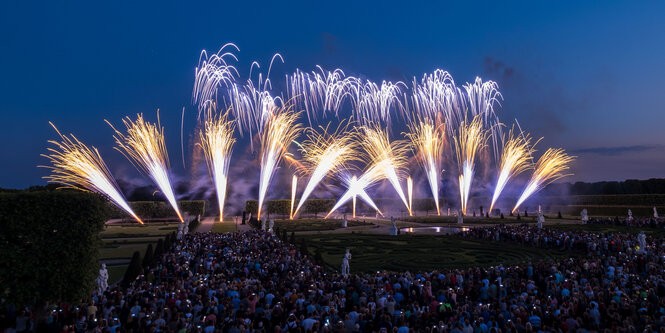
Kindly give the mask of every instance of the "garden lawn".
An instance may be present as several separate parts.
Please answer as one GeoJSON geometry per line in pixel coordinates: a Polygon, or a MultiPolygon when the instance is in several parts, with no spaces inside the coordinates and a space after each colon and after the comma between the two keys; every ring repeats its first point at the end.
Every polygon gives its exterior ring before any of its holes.
{"type": "Polygon", "coordinates": [[[454,236],[406,235],[395,236],[363,234],[324,234],[320,235],[296,235],[296,246],[300,250],[300,241],[305,237],[308,253],[314,257],[319,250],[324,262],[336,270],[340,269],[342,257],[348,247],[353,257],[350,263],[351,272],[372,272],[380,270],[405,271],[423,271],[481,266],[505,265],[556,258],[573,257],[574,253],[555,250],[548,250],[527,246],[522,246],[504,242],[494,242],[464,239],[454,236]]]}

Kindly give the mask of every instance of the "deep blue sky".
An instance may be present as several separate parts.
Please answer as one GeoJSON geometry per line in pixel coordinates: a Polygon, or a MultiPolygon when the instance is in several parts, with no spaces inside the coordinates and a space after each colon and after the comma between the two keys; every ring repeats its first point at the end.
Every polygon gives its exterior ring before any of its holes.
{"type": "Polygon", "coordinates": [[[114,173],[135,173],[120,154],[112,150],[112,132],[102,120],[118,123],[123,116],[144,112],[152,120],[160,107],[175,172],[182,173],[179,144],[180,113],[183,106],[189,111],[186,128],[192,127],[193,111],[190,101],[194,70],[201,49],[216,51],[223,43],[234,42],[240,47],[238,68],[246,68],[253,59],[266,64],[275,51],[285,56],[286,64],[275,67],[276,80],[297,67],[309,71],[319,64],[327,68],[342,67],[348,74],[363,74],[373,79],[407,80],[439,67],[451,72],[459,84],[473,80],[476,75],[497,81],[504,96],[501,118],[507,122],[517,117],[524,128],[545,139],[543,146],[561,146],[579,156],[572,180],[619,180],[629,178],[665,177],[665,130],[665,1],[586,2],[570,1],[478,2],[457,1],[435,5],[401,1],[305,1],[301,2],[217,1],[207,3],[188,1],[80,1],[30,1],[6,0],[0,4],[0,150],[4,159],[0,166],[0,187],[22,187],[42,183],[46,170],[35,167],[46,162],[40,155],[46,151],[48,139],[56,138],[47,121],[52,121],[64,132],[73,132],[87,143],[99,147],[114,173]]]}

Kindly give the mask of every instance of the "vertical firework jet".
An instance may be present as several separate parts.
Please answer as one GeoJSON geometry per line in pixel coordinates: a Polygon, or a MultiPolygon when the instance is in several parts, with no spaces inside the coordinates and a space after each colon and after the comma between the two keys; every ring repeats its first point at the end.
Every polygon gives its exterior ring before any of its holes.
{"type": "Polygon", "coordinates": [[[413,186],[413,182],[411,177],[409,176],[407,179],[407,189],[409,206],[409,210],[412,216],[413,208],[413,186]]]}
{"type": "Polygon", "coordinates": [[[214,109],[210,108],[206,113],[203,128],[199,133],[200,139],[200,145],[204,153],[207,165],[213,179],[217,195],[220,216],[218,221],[223,222],[224,205],[228,181],[228,174],[230,159],[235,141],[233,134],[235,126],[234,122],[228,120],[228,111],[223,114],[214,115],[214,109]]]}
{"type": "Polygon", "coordinates": [[[575,158],[575,156],[570,156],[562,149],[556,149],[550,148],[542,155],[536,163],[535,169],[524,191],[512,211],[516,211],[522,203],[532,195],[547,185],[571,174],[564,174],[564,172],[569,169],[569,165],[575,158]]]}
{"type": "Polygon", "coordinates": [[[410,126],[410,133],[405,134],[410,140],[412,149],[416,158],[420,163],[424,170],[427,177],[436,207],[437,215],[440,215],[439,200],[439,175],[442,170],[442,158],[444,147],[444,143],[445,133],[444,126],[435,126],[427,121],[422,121],[410,126]]]}
{"type": "Polygon", "coordinates": [[[406,166],[407,160],[406,156],[409,148],[405,141],[401,140],[397,140],[390,142],[387,132],[377,127],[372,127],[364,126],[362,129],[362,144],[367,155],[368,163],[371,167],[370,169],[372,173],[377,173],[382,177],[388,179],[400,197],[410,214],[412,213],[400,183],[399,172],[406,166]]]}
{"type": "Polygon", "coordinates": [[[531,139],[528,134],[516,133],[514,128],[509,131],[507,142],[505,141],[501,157],[499,173],[491,203],[489,212],[491,212],[496,202],[508,181],[514,176],[516,176],[532,167],[531,156],[535,150],[534,147],[540,140],[531,145],[531,139]]]}
{"type": "Polygon", "coordinates": [[[474,167],[475,159],[479,152],[486,147],[487,135],[487,131],[483,127],[482,119],[480,115],[476,115],[471,122],[463,121],[455,135],[454,139],[456,155],[460,172],[459,180],[460,196],[462,214],[466,214],[468,200],[474,173],[474,167]]]}
{"type": "Polygon", "coordinates": [[[74,136],[69,137],[62,135],[52,123],[51,124],[61,138],[60,142],[51,140],[49,143],[54,144],[57,148],[49,148],[50,155],[41,154],[52,162],[52,166],[48,167],[52,171],[51,175],[45,177],[50,182],[59,183],[71,188],[99,193],[106,197],[118,207],[125,211],[140,223],[143,224],[142,220],[134,213],[119,190],[111,174],[96,148],[89,148],[74,136]]]}
{"type": "Polygon", "coordinates": [[[297,123],[299,113],[293,112],[290,107],[276,108],[269,115],[260,137],[261,149],[261,158],[260,162],[261,166],[259,186],[259,197],[257,219],[261,219],[261,210],[269,184],[279,164],[286,153],[290,144],[296,139],[301,130],[301,124],[297,123]]]}
{"type": "Polygon", "coordinates": [[[292,180],[291,202],[290,205],[290,219],[292,220],[294,216],[294,206],[297,189],[297,183],[298,179],[296,174],[294,174],[292,180]]]}
{"type": "Polygon", "coordinates": [[[324,178],[340,170],[345,164],[358,159],[355,155],[355,135],[348,132],[348,124],[346,125],[340,125],[334,133],[328,133],[328,127],[322,127],[320,132],[310,128],[307,132],[308,139],[304,141],[301,149],[306,167],[307,172],[310,176],[309,180],[299,202],[294,214],[295,216],[316,187],[324,178]]]}
{"type": "Polygon", "coordinates": [[[138,114],[137,120],[133,121],[128,117],[122,121],[128,130],[126,135],[117,130],[107,121],[117,134],[114,137],[118,146],[115,148],[124,155],[140,170],[144,171],[152,178],[173,208],[181,222],[183,221],[168,175],[168,156],[165,143],[163,129],[159,123],[155,124],[144,121],[142,114],[138,114]]]}

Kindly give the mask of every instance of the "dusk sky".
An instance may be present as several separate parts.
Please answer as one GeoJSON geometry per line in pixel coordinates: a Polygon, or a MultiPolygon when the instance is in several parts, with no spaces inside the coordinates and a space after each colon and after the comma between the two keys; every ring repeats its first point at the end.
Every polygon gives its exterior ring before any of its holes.
{"type": "Polygon", "coordinates": [[[217,1],[205,2],[179,1],[45,1],[39,4],[31,1],[6,0],[0,4],[0,148],[4,160],[0,165],[0,187],[20,188],[45,183],[42,178],[49,170],[36,168],[49,162],[39,155],[47,152],[47,140],[58,138],[47,122],[52,121],[60,130],[98,148],[114,173],[135,172],[121,154],[113,150],[112,131],[103,119],[118,125],[123,117],[141,112],[154,121],[158,107],[166,133],[171,162],[175,173],[185,174],[180,161],[180,120],[182,108],[186,107],[185,132],[193,130],[197,110],[191,103],[194,70],[202,49],[216,52],[221,45],[233,41],[240,49],[238,67],[244,73],[254,59],[266,66],[275,52],[282,54],[286,62],[273,67],[273,80],[280,80],[297,68],[310,72],[318,64],[327,69],[342,68],[348,75],[364,75],[374,80],[410,81],[439,67],[450,72],[458,84],[473,81],[476,76],[497,82],[504,98],[498,115],[509,124],[515,117],[534,137],[544,137],[541,147],[562,147],[578,158],[567,181],[625,180],[665,177],[665,1],[532,1],[514,2],[492,1],[420,2],[398,1],[311,1],[295,2],[217,1]]]}

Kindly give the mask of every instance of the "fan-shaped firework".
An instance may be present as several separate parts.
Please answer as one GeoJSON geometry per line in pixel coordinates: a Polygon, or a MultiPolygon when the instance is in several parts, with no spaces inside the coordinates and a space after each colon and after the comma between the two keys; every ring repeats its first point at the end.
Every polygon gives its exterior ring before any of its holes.
{"type": "Polygon", "coordinates": [[[540,157],[536,164],[534,172],[529,181],[524,191],[520,197],[512,211],[516,211],[522,203],[532,195],[547,185],[563,177],[568,176],[564,172],[569,169],[569,165],[576,157],[568,155],[563,149],[556,149],[550,148],[540,157]]]}
{"type": "Polygon", "coordinates": [[[527,134],[515,132],[513,127],[508,134],[508,139],[503,146],[497,181],[491,203],[490,208],[490,213],[496,202],[507,183],[511,178],[523,172],[532,167],[531,156],[533,154],[535,145],[539,140],[532,144],[530,136],[527,134]]]}
{"type": "Polygon", "coordinates": [[[358,159],[354,154],[356,145],[355,141],[355,135],[348,130],[348,124],[338,127],[333,133],[328,133],[328,127],[321,127],[319,132],[310,128],[307,132],[308,139],[304,141],[302,147],[303,159],[310,177],[296,209],[293,215],[296,215],[304,203],[319,183],[326,177],[332,173],[339,171],[344,164],[358,159]]]}
{"type": "Polygon", "coordinates": [[[68,187],[99,193],[106,197],[117,206],[126,212],[140,223],[143,224],[142,220],[134,213],[119,190],[111,174],[96,148],[89,148],[74,136],[67,137],[61,134],[53,124],[51,124],[61,138],[61,141],[48,141],[56,146],[56,148],[48,148],[51,154],[45,155],[41,155],[51,160],[52,166],[48,167],[52,171],[51,175],[44,177],[51,182],[59,183],[68,187]]]}
{"type": "Polygon", "coordinates": [[[405,140],[395,140],[391,142],[389,139],[388,133],[377,127],[364,126],[361,131],[361,141],[366,155],[371,166],[370,170],[377,169],[373,172],[378,172],[381,177],[388,179],[410,213],[411,211],[405,195],[400,183],[400,174],[407,163],[407,156],[408,146],[405,140]]]}
{"type": "Polygon", "coordinates": [[[114,137],[118,146],[116,149],[126,156],[138,169],[147,173],[153,180],[159,188],[173,208],[181,222],[183,221],[168,175],[168,167],[169,163],[164,136],[164,130],[159,123],[155,124],[145,121],[142,114],[139,114],[136,121],[133,121],[128,117],[122,121],[128,130],[126,135],[117,130],[109,123],[116,133],[114,137]]]}
{"type": "Polygon", "coordinates": [[[295,112],[289,107],[274,109],[268,116],[267,122],[260,136],[261,148],[261,167],[259,185],[259,195],[257,219],[261,219],[261,211],[268,187],[277,167],[286,153],[292,141],[296,139],[302,128],[298,121],[299,113],[295,112]]]}

